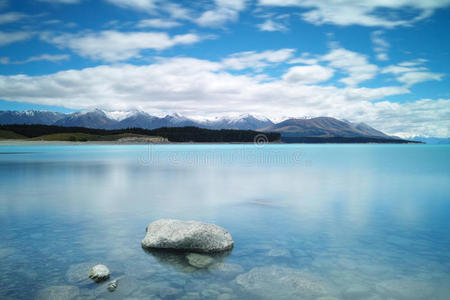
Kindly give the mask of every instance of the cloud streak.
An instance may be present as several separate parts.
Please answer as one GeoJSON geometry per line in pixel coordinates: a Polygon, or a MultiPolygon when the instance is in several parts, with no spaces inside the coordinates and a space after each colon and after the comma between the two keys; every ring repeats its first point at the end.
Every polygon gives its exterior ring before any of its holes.
{"type": "Polygon", "coordinates": [[[192,33],[170,36],[166,33],[160,32],[124,32],[109,30],[108,31],[81,33],[82,34],[69,34],[55,35],[51,33],[45,33],[41,35],[42,39],[61,48],[68,48],[79,55],[85,57],[95,60],[101,60],[109,62],[116,62],[141,57],[141,51],[146,50],[152,50],[161,51],[179,45],[187,45],[199,42],[203,39],[198,35],[192,33]]]}
{"type": "Polygon", "coordinates": [[[297,7],[307,11],[301,13],[301,17],[305,21],[316,25],[331,24],[343,26],[358,25],[372,27],[376,26],[381,27],[391,28],[399,26],[407,26],[431,16],[436,9],[447,7],[450,5],[450,1],[446,0],[425,1],[419,0],[403,1],[405,0],[392,0],[388,1],[380,0],[359,0],[361,1],[345,0],[337,1],[329,0],[259,0],[259,5],[266,7],[297,7]],[[412,8],[418,12],[415,16],[408,18],[395,13],[399,11],[411,11],[412,8]],[[384,14],[376,13],[380,10],[386,10],[392,12],[391,14],[386,13],[384,14]]]}

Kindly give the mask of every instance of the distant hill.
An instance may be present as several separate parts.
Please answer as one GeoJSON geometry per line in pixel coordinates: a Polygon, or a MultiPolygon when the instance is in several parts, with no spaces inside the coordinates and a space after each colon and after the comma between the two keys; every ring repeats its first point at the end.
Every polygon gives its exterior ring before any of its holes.
{"type": "Polygon", "coordinates": [[[304,119],[289,119],[262,129],[263,131],[278,132],[285,137],[366,137],[390,139],[391,137],[363,123],[350,123],[352,122],[338,120],[330,117],[316,117],[318,118],[304,119]]]}
{"type": "Polygon", "coordinates": [[[177,114],[162,116],[154,116],[138,110],[128,111],[106,111],[98,109],[88,111],[84,111],[65,114],[43,111],[0,111],[0,124],[35,124],[52,125],[68,127],[83,127],[97,129],[116,130],[130,128],[139,128],[151,130],[163,127],[171,128],[178,127],[193,127],[217,130],[223,129],[250,130],[265,132],[277,132],[283,137],[319,137],[323,138],[340,137],[356,137],[390,139],[400,139],[390,136],[363,123],[354,123],[329,117],[320,117],[308,119],[291,118],[275,124],[269,118],[247,114],[234,117],[226,117],[204,120],[196,120],[177,114]]]}
{"type": "Polygon", "coordinates": [[[414,141],[418,141],[423,142],[427,144],[450,144],[450,138],[446,138],[428,137],[415,137],[411,139],[414,141]]]}

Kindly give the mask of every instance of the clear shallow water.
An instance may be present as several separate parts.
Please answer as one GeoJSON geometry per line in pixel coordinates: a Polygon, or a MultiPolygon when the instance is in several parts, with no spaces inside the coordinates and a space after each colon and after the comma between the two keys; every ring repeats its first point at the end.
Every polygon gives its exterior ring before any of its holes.
{"type": "Polygon", "coordinates": [[[51,293],[59,299],[259,299],[450,299],[450,147],[421,145],[274,145],[259,147],[252,145],[162,145],[151,146],[1,146],[0,151],[0,298],[23,299],[48,298],[51,293]],[[236,245],[232,252],[216,260],[223,264],[204,269],[192,268],[183,255],[167,255],[145,252],[140,245],[147,224],[159,218],[191,219],[215,223],[226,228],[233,236],[236,245]],[[86,278],[91,263],[105,263],[112,272],[111,279],[119,278],[119,288],[113,293],[106,291],[106,284],[97,285],[86,278]]]}

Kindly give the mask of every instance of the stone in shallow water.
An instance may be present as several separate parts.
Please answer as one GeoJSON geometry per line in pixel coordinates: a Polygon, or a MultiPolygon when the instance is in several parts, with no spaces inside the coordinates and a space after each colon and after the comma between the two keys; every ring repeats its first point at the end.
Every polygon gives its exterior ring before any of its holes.
{"type": "Polygon", "coordinates": [[[224,229],[216,225],[194,221],[186,221],[170,219],[160,219],[149,224],[146,229],[147,233],[142,242],[143,248],[166,249],[173,249],[194,252],[203,252],[203,253],[224,251],[232,249],[234,244],[231,234],[224,229]]]}
{"type": "Polygon", "coordinates": [[[79,290],[77,287],[73,286],[51,286],[40,291],[37,296],[37,300],[71,300],[77,298],[79,295],[79,290]]]}
{"type": "Polygon", "coordinates": [[[108,284],[108,288],[107,286],[108,291],[112,292],[116,290],[118,286],[118,280],[115,280],[108,284]]]}
{"type": "Polygon", "coordinates": [[[263,299],[308,299],[326,294],[327,290],[323,283],[317,278],[311,274],[295,269],[284,267],[273,266],[269,267],[257,267],[244,274],[240,275],[236,278],[236,282],[248,292],[263,299]]]}
{"type": "Polygon", "coordinates": [[[187,260],[190,265],[197,268],[205,268],[214,263],[215,261],[214,259],[206,255],[199,254],[195,253],[189,253],[186,257],[187,260]]]}
{"type": "Polygon", "coordinates": [[[138,280],[139,279],[129,276],[121,276],[116,279],[119,283],[117,289],[112,293],[110,292],[106,284],[99,284],[95,290],[95,295],[97,299],[105,298],[106,299],[125,299],[140,291],[143,282],[138,280]]]}
{"type": "Polygon", "coordinates": [[[413,280],[405,279],[406,280],[395,279],[381,282],[376,285],[376,290],[381,294],[385,295],[386,297],[390,297],[401,300],[424,299],[432,299],[431,295],[433,294],[433,287],[425,282],[413,280]]]}
{"type": "Polygon", "coordinates": [[[89,278],[93,279],[94,281],[99,282],[109,279],[110,275],[110,272],[108,268],[104,265],[99,264],[92,267],[89,273],[89,278]]]}
{"type": "Polygon", "coordinates": [[[237,264],[227,263],[218,263],[208,267],[208,269],[212,274],[216,275],[225,279],[231,279],[244,272],[244,271],[243,267],[237,264]]]}

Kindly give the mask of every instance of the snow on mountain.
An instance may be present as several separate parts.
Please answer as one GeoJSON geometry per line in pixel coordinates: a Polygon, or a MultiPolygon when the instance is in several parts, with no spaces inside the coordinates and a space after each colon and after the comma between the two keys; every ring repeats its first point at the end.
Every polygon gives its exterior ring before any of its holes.
{"type": "Polygon", "coordinates": [[[98,109],[94,109],[65,114],[43,111],[0,111],[0,124],[39,124],[65,126],[98,128],[103,129],[139,128],[150,129],[165,127],[179,127],[192,126],[213,129],[228,129],[251,130],[270,131],[279,132],[283,135],[288,136],[348,136],[352,137],[359,136],[388,138],[390,137],[364,123],[355,123],[345,120],[339,120],[329,117],[307,118],[291,118],[275,123],[266,117],[258,115],[246,114],[218,117],[210,119],[194,119],[175,113],[162,116],[155,116],[139,110],[121,111],[106,111],[98,109]]]}
{"type": "Polygon", "coordinates": [[[141,113],[140,111],[109,111],[103,110],[104,114],[110,119],[112,120],[119,121],[119,122],[134,115],[141,113]]]}
{"type": "Polygon", "coordinates": [[[48,111],[44,111],[29,110],[25,111],[0,111],[0,124],[39,124],[50,125],[54,123],[65,116],[64,114],[48,111]]]}

